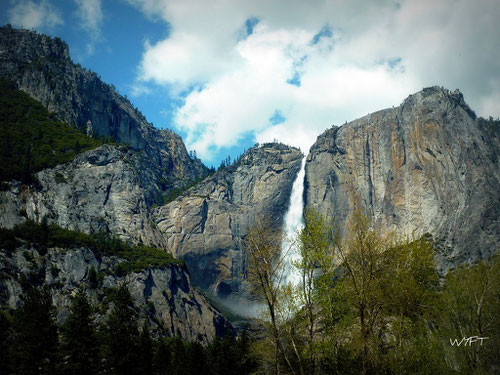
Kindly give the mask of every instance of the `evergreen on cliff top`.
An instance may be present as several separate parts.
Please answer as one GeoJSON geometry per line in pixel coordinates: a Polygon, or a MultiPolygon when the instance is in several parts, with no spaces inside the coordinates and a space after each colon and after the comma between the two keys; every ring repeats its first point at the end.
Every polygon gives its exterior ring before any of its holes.
{"type": "Polygon", "coordinates": [[[33,181],[33,174],[45,168],[50,168],[60,164],[70,162],[79,153],[100,146],[102,142],[92,138],[69,126],[59,121],[54,114],[50,113],[38,102],[25,93],[17,89],[15,83],[0,79],[0,127],[2,135],[0,139],[0,181],[7,181],[15,179],[28,184],[33,181]]]}

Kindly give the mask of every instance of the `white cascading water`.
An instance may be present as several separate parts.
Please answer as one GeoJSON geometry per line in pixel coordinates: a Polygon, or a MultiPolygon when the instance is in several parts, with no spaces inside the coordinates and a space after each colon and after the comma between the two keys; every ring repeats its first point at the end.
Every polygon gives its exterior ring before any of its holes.
{"type": "Polygon", "coordinates": [[[304,203],[303,198],[306,156],[304,156],[302,160],[301,168],[293,184],[289,207],[285,216],[284,227],[284,232],[285,236],[282,245],[282,255],[284,255],[285,267],[282,283],[285,284],[290,283],[295,286],[299,284],[300,280],[300,276],[297,270],[291,263],[300,259],[300,253],[298,247],[295,243],[296,235],[304,227],[303,216],[303,209],[304,203]]]}

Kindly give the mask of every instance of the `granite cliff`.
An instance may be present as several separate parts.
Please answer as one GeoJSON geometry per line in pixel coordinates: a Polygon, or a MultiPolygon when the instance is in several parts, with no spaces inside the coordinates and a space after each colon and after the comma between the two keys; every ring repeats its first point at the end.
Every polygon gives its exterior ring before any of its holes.
{"type": "Polygon", "coordinates": [[[136,243],[142,242],[166,249],[164,240],[160,235],[152,221],[148,201],[150,199],[151,187],[158,183],[151,161],[144,155],[122,146],[104,145],[98,148],[81,153],[72,162],[41,171],[36,174],[37,186],[27,186],[12,180],[8,189],[0,192],[0,209],[3,214],[0,218],[0,226],[10,228],[28,218],[40,222],[44,216],[51,222],[66,228],[90,233],[101,232],[112,233],[122,239],[136,243]]]}
{"type": "Polygon", "coordinates": [[[341,231],[354,207],[359,204],[377,229],[384,231],[393,230],[418,237],[426,233],[432,234],[437,245],[440,270],[445,271],[459,264],[485,258],[500,249],[500,172],[498,161],[500,154],[500,127],[492,120],[477,119],[459,91],[452,92],[438,87],[431,87],[408,97],[399,107],[378,111],[339,127],[333,127],[322,134],[311,148],[306,165],[306,208],[314,207],[337,218],[341,231]]]}
{"type": "Polygon", "coordinates": [[[300,150],[277,143],[270,143],[249,150],[236,162],[227,168],[216,173],[172,202],[155,210],[153,215],[157,227],[167,242],[167,248],[171,250],[175,256],[182,257],[192,272],[193,282],[221,298],[240,295],[245,297],[246,259],[240,242],[256,219],[266,217],[277,226],[283,225],[283,217],[288,206],[293,182],[300,168],[302,156],[300,150]]]}

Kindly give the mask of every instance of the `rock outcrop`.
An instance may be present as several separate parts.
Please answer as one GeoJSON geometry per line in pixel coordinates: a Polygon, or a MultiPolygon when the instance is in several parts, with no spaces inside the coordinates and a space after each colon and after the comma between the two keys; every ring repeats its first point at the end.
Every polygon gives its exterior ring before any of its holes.
{"type": "Polygon", "coordinates": [[[184,259],[192,273],[193,283],[222,298],[245,294],[243,282],[246,271],[245,259],[241,242],[256,219],[265,217],[276,226],[281,227],[284,215],[288,206],[293,182],[300,168],[302,153],[298,149],[275,143],[271,143],[249,150],[234,164],[210,177],[174,201],[154,211],[156,225],[167,241],[167,247],[175,255],[184,259]]]}
{"type": "Polygon", "coordinates": [[[31,31],[0,27],[0,77],[15,82],[19,88],[41,103],[50,111],[56,113],[61,120],[85,132],[90,131],[100,137],[110,137],[118,142],[126,144],[136,150],[143,150],[152,162],[155,171],[164,182],[164,190],[177,187],[206,175],[207,169],[200,160],[189,156],[181,137],[169,130],[158,130],[146,121],[145,117],[111,86],[101,81],[98,75],[71,61],[67,44],[60,39],[38,34],[31,31]]]}
{"type": "Polygon", "coordinates": [[[16,182],[12,182],[9,189],[0,192],[0,227],[11,228],[28,218],[38,222],[45,216],[50,223],[55,223],[64,228],[81,231],[91,234],[97,232],[111,233],[124,240],[135,243],[141,242],[166,249],[166,243],[154,225],[147,203],[155,198],[150,195],[159,182],[149,159],[144,154],[135,152],[123,146],[104,145],[96,149],[85,152],[77,156],[72,162],[38,172],[36,176],[37,182],[36,186],[22,185],[16,182]]]}
{"type": "Polygon", "coordinates": [[[308,156],[306,166],[306,206],[335,215],[343,231],[347,219],[357,203],[372,220],[375,227],[386,231],[393,230],[418,236],[429,232],[440,245],[438,257],[441,271],[465,262],[471,262],[488,256],[500,249],[500,170],[497,165],[500,154],[500,127],[492,122],[476,118],[458,90],[452,93],[437,87],[431,87],[408,97],[399,107],[379,111],[339,127],[333,127],[318,137],[308,156]]]}
{"type": "Polygon", "coordinates": [[[49,248],[44,256],[32,248],[20,247],[12,252],[0,250],[0,306],[18,308],[22,302],[20,298],[24,282],[33,285],[44,285],[50,287],[57,310],[58,323],[63,323],[67,317],[71,299],[79,288],[84,287],[97,311],[96,322],[102,322],[112,307],[112,301],[109,297],[114,289],[124,284],[128,287],[141,321],[147,322],[154,336],[178,336],[189,341],[197,341],[207,345],[217,335],[222,336],[229,325],[219,312],[212,307],[203,296],[191,286],[189,275],[185,268],[175,265],[149,269],[119,277],[112,273],[113,267],[124,260],[116,257],[96,257],[92,251],[86,248],[49,248]],[[91,267],[96,271],[98,283],[94,286],[89,278],[91,267]]]}

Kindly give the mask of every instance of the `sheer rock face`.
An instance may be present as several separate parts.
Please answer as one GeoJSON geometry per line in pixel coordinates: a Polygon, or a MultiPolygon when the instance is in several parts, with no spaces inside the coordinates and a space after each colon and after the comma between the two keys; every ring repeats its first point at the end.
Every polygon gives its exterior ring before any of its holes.
{"type": "Polygon", "coordinates": [[[201,294],[192,288],[189,275],[184,268],[174,265],[167,267],[149,269],[120,277],[113,275],[112,268],[123,260],[116,257],[107,257],[97,258],[91,250],[84,248],[71,249],[51,248],[42,256],[35,250],[21,247],[10,253],[0,250],[0,264],[2,275],[0,282],[0,305],[18,309],[22,302],[20,298],[22,291],[21,281],[23,278],[31,282],[50,286],[54,303],[57,309],[59,323],[63,323],[68,315],[72,297],[80,287],[87,286],[86,291],[94,305],[98,307],[96,321],[103,323],[112,306],[105,292],[111,288],[117,288],[125,282],[133,299],[135,308],[141,321],[147,321],[153,335],[179,335],[184,339],[208,344],[217,335],[222,335],[229,326],[223,317],[207,301],[201,294]],[[102,278],[97,286],[91,287],[89,283],[89,272],[92,266],[102,278]]]}
{"type": "Polygon", "coordinates": [[[157,226],[167,241],[167,246],[178,257],[183,257],[190,269],[194,283],[220,297],[236,296],[240,293],[245,296],[244,283],[246,268],[244,251],[242,251],[242,240],[255,220],[268,218],[271,225],[281,226],[285,212],[288,206],[293,182],[300,168],[302,153],[297,149],[278,144],[267,144],[259,148],[250,149],[239,161],[224,170],[218,172],[190,190],[185,195],[166,205],[157,209],[154,215],[157,226]]]}
{"type": "Polygon", "coordinates": [[[430,232],[442,245],[438,256],[441,272],[462,262],[469,262],[488,256],[500,248],[500,169],[497,164],[500,153],[499,129],[492,124],[478,119],[465,103],[462,95],[458,90],[453,93],[437,87],[432,87],[410,96],[397,108],[379,111],[342,126],[330,129],[318,137],[309,154],[306,165],[306,208],[316,207],[324,213],[329,212],[337,218],[341,231],[345,230],[346,220],[358,202],[372,220],[375,227],[384,231],[395,230],[418,236],[430,232]]]}
{"type": "Polygon", "coordinates": [[[104,145],[96,149],[85,152],[77,156],[72,162],[39,172],[36,176],[38,183],[30,187],[13,182],[8,190],[0,192],[0,210],[5,214],[0,217],[0,226],[10,228],[24,221],[26,217],[39,222],[44,216],[51,222],[65,228],[91,233],[102,231],[114,234],[124,240],[136,243],[141,242],[166,249],[165,241],[153,223],[147,202],[152,200],[150,188],[158,183],[154,168],[148,166],[150,162],[145,155],[128,150],[124,147],[104,145]]]}
{"type": "Polygon", "coordinates": [[[208,170],[198,159],[190,158],[180,136],[169,130],[158,130],[148,123],[143,115],[125,98],[118,94],[113,87],[101,81],[97,74],[85,69],[71,61],[67,45],[58,38],[53,38],[26,30],[19,30],[6,27],[0,27],[0,77],[13,81],[24,91],[47,107],[49,111],[55,112],[60,119],[77,128],[87,131],[90,120],[92,132],[100,137],[110,137],[119,142],[128,144],[134,149],[144,151],[152,161],[157,173],[167,182],[167,188],[180,186],[186,182],[202,177],[208,170]]]}

